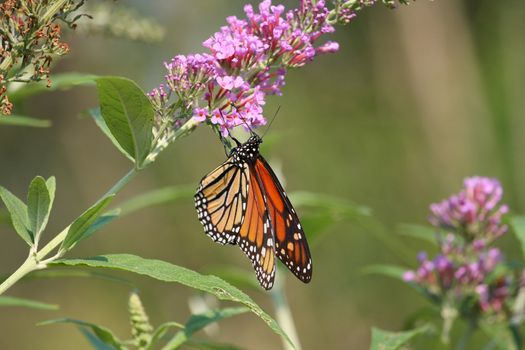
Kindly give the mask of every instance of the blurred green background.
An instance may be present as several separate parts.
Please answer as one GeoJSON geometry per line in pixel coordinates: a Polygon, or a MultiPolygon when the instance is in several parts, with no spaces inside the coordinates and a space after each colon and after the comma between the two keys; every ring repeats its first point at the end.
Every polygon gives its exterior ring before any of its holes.
{"type": "MultiPolygon", "coordinates": [[[[425,223],[428,205],[458,190],[465,176],[480,175],[499,177],[506,191],[505,198],[514,212],[525,212],[525,163],[521,150],[525,149],[525,138],[520,136],[525,127],[525,1],[438,0],[420,2],[392,11],[379,5],[365,10],[347,27],[339,28],[333,39],[341,43],[340,53],[320,57],[304,68],[289,72],[283,97],[270,97],[265,112],[270,117],[280,105],[281,109],[267,136],[279,139],[266,157],[285,174],[287,191],[304,190],[340,196],[371,208],[375,219],[383,223],[394,236],[396,224],[406,222],[425,223]]],[[[374,263],[404,263],[369,232],[351,222],[332,226],[325,238],[313,247],[314,278],[307,286],[288,276],[287,289],[303,349],[364,349],[368,347],[371,325],[396,331],[402,328],[404,318],[426,302],[403,284],[382,277],[362,275],[362,268],[374,263]]],[[[0,126],[0,184],[23,198],[29,181],[36,175],[57,176],[56,204],[46,234],[62,229],[127,171],[130,165],[95,126],[94,122],[79,113],[97,104],[95,89],[86,87],[35,96],[22,105],[24,114],[53,120],[53,128],[43,129],[0,126]]],[[[67,71],[126,76],[136,81],[147,91],[161,82],[164,72],[162,62],[177,54],[203,51],[200,43],[224,24],[226,15],[241,15],[244,1],[210,0],[188,1],[134,1],[122,1],[114,6],[129,6],[162,23],[167,33],[162,43],[148,44],[105,37],[68,34],[66,41],[71,44],[71,54],[57,65],[55,72],[67,71]]],[[[112,327],[122,339],[129,336],[126,305],[129,287],[100,280],[66,278],[20,282],[8,294],[61,304],[60,311],[38,311],[3,308],[0,317],[0,349],[90,349],[75,327],[64,325],[36,327],[35,322],[66,315],[112,327]]],[[[69,257],[83,257],[106,253],[133,253],[144,257],[161,259],[205,273],[217,266],[234,266],[250,271],[251,266],[238,248],[215,245],[204,234],[194,211],[191,198],[177,203],[149,208],[117,221],[77,247],[69,257]]],[[[157,163],[139,175],[121,195],[119,201],[158,187],[189,184],[196,186],[201,177],[225,158],[222,147],[210,128],[202,128],[178,142],[162,155],[157,163]]],[[[121,274],[137,284],[154,325],[167,321],[183,321],[189,316],[188,299],[194,291],[177,285],[121,274]]],[[[281,341],[257,317],[247,314],[220,323],[220,333],[214,338],[250,349],[281,349],[281,341]]],[[[9,273],[21,263],[27,254],[25,245],[4,222],[0,227],[0,273],[9,273]]],[[[414,254],[402,257],[409,262],[424,245],[405,238],[395,237],[414,254]]],[[[509,257],[519,257],[512,237],[505,237],[501,242],[509,257]]],[[[268,296],[262,293],[250,293],[267,311],[273,312],[268,296]]]]}

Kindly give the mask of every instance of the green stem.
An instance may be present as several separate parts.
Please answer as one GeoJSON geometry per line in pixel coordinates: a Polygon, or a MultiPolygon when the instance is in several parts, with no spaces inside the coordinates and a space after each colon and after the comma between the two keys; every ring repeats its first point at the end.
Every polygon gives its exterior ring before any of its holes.
{"type": "MultiPolygon", "coordinates": [[[[43,261],[50,253],[62,244],[68,233],[70,225],[69,225],[58,234],[46,245],[39,251],[35,254],[31,254],[21,266],[0,285],[0,296],[23,277],[29,273],[36,270],[41,269],[46,267],[43,261]]],[[[100,198],[97,202],[110,195],[113,195],[117,193],[137,174],[138,170],[132,169],[122,178],[108,191],[100,198]]],[[[57,255],[50,259],[53,260],[60,256],[57,255]]]]}
{"type": "Polygon", "coordinates": [[[22,278],[29,273],[33,271],[38,269],[37,263],[34,255],[30,254],[28,257],[20,267],[3,282],[0,285],[0,295],[1,295],[12,286],[22,278]]]}
{"type": "Polygon", "coordinates": [[[280,278],[278,274],[276,277],[276,282],[270,293],[275,310],[276,316],[276,320],[283,330],[290,338],[295,347],[294,347],[287,341],[283,337],[282,342],[285,350],[302,350],[301,346],[291,310],[287,301],[284,291],[284,278],[280,278]]]}
{"type": "Polygon", "coordinates": [[[458,350],[465,350],[476,329],[476,325],[474,321],[470,320],[468,324],[467,328],[463,335],[459,341],[455,349],[458,350]]]}

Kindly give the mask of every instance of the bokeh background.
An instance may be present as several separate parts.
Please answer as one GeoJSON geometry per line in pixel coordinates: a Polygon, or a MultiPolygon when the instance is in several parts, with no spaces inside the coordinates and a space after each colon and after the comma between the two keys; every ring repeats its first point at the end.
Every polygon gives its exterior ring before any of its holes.
{"type": "MultiPolygon", "coordinates": [[[[353,23],[338,30],[333,39],[342,44],[339,54],[323,56],[302,69],[289,72],[283,97],[270,97],[265,113],[272,116],[279,105],[281,109],[268,135],[277,139],[267,156],[285,174],[288,191],[305,190],[342,197],[372,209],[374,218],[383,224],[389,234],[414,254],[401,257],[361,226],[349,221],[336,224],[313,248],[315,271],[312,283],[305,286],[289,275],[286,290],[304,349],[367,349],[372,325],[391,330],[402,329],[405,317],[425,303],[420,296],[399,282],[361,273],[365,266],[381,263],[403,264],[426,246],[395,234],[398,223],[425,223],[429,205],[460,189],[463,177],[474,175],[497,176],[506,189],[505,198],[514,212],[525,212],[525,162],[523,158],[525,121],[525,3],[521,0],[494,1],[488,0],[424,0],[393,11],[379,5],[361,12],[353,23]]],[[[62,229],[128,170],[129,164],[82,111],[97,104],[95,89],[85,87],[40,95],[25,102],[24,114],[53,120],[53,128],[43,129],[0,126],[0,184],[24,198],[27,185],[35,175],[56,176],[58,184],[56,202],[47,235],[62,229]]],[[[117,2],[114,6],[129,6],[164,25],[167,34],[160,43],[148,44],[107,37],[67,34],[72,52],[54,70],[125,76],[135,80],[147,91],[162,81],[164,73],[162,62],[179,53],[202,52],[201,42],[223,25],[228,14],[241,15],[244,1],[221,0],[175,1],[134,1],[117,2]]],[[[76,328],[66,325],[36,327],[36,322],[65,315],[98,323],[114,329],[121,338],[129,337],[126,303],[130,287],[101,280],[66,278],[28,281],[14,286],[10,294],[60,304],[60,311],[38,311],[4,308],[0,314],[0,349],[90,349],[76,328]]],[[[150,258],[157,258],[207,273],[217,266],[235,266],[249,271],[251,267],[238,248],[215,245],[205,236],[196,218],[191,198],[174,203],[145,209],[112,224],[70,252],[70,257],[83,257],[106,253],[131,253],[150,258]]],[[[159,187],[193,184],[225,158],[222,147],[209,128],[201,128],[189,137],[179,141],[161,156],[158,162],[138,176],[120,196],[121,200],[159,187]]],[[[187,300],[194,292],[184,287],[121,273],[137,285],[154,324],[170,321],[184,321],[190,313],[187,300]]],[[[250,349],[281,349],[281,341],[257,317],[247,314],[222,322],[216,339],[250,349]]],[[[5,223],[0,226],[0,273],[12,272],[26,256],[26,246],[5,223]]],[[[519,255],[511,235],[500,242],[511,258],[519,255]]],[[[267,311],[273,312],[268,294],[249,292],[267,311]]]]}

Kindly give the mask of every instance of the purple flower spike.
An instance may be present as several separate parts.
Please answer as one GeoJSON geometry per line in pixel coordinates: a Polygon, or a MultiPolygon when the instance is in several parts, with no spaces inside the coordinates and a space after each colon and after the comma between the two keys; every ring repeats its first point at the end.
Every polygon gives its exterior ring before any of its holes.
{"type": "Polygon", "coordinates": [[[501,223],[502,216],[508,212],[508,206],[499,204],[503,194],[503,190],[499,182],[495,179],[483,177],[472,177],[465,179],[463,190],[440,203],[432,204],[430,208],[432,214],[429,219],[430,223],[435,226],[450,232],[456,232],[461,234],[469,240],[485,238],[491,241],[505,233],[508,228],[501,223]]]}

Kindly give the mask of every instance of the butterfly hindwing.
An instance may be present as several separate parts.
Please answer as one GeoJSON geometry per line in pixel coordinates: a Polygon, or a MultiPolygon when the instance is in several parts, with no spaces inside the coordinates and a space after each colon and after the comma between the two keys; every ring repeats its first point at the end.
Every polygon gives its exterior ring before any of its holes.
{"type": "Polygon", "coordinates": [[[267,206],[274,231],[275,241],[275,251],[277,256],[288,268],[292,273],[302,281],[307,283],[311,280],[312,274],[312,261],[308,245],[305,234],[298,217],[292,205],[274,172],[262,156],[259,155],[255,166],[257,173],[264,188],[267,206]]]}
{"type": "Polygon", "coordinates": [[[260,184],[257,180],[255,174],[251,173],[247,204],[244,219],[239,234],[239,246],[251,261],[256,273],[257,278],[262,287],[268,290],[272,288],[274,282],[276,266],[275,265],[275,256],[274,243],[271,223],[268,211],[265,205],[265,196],[260,184]]]}

